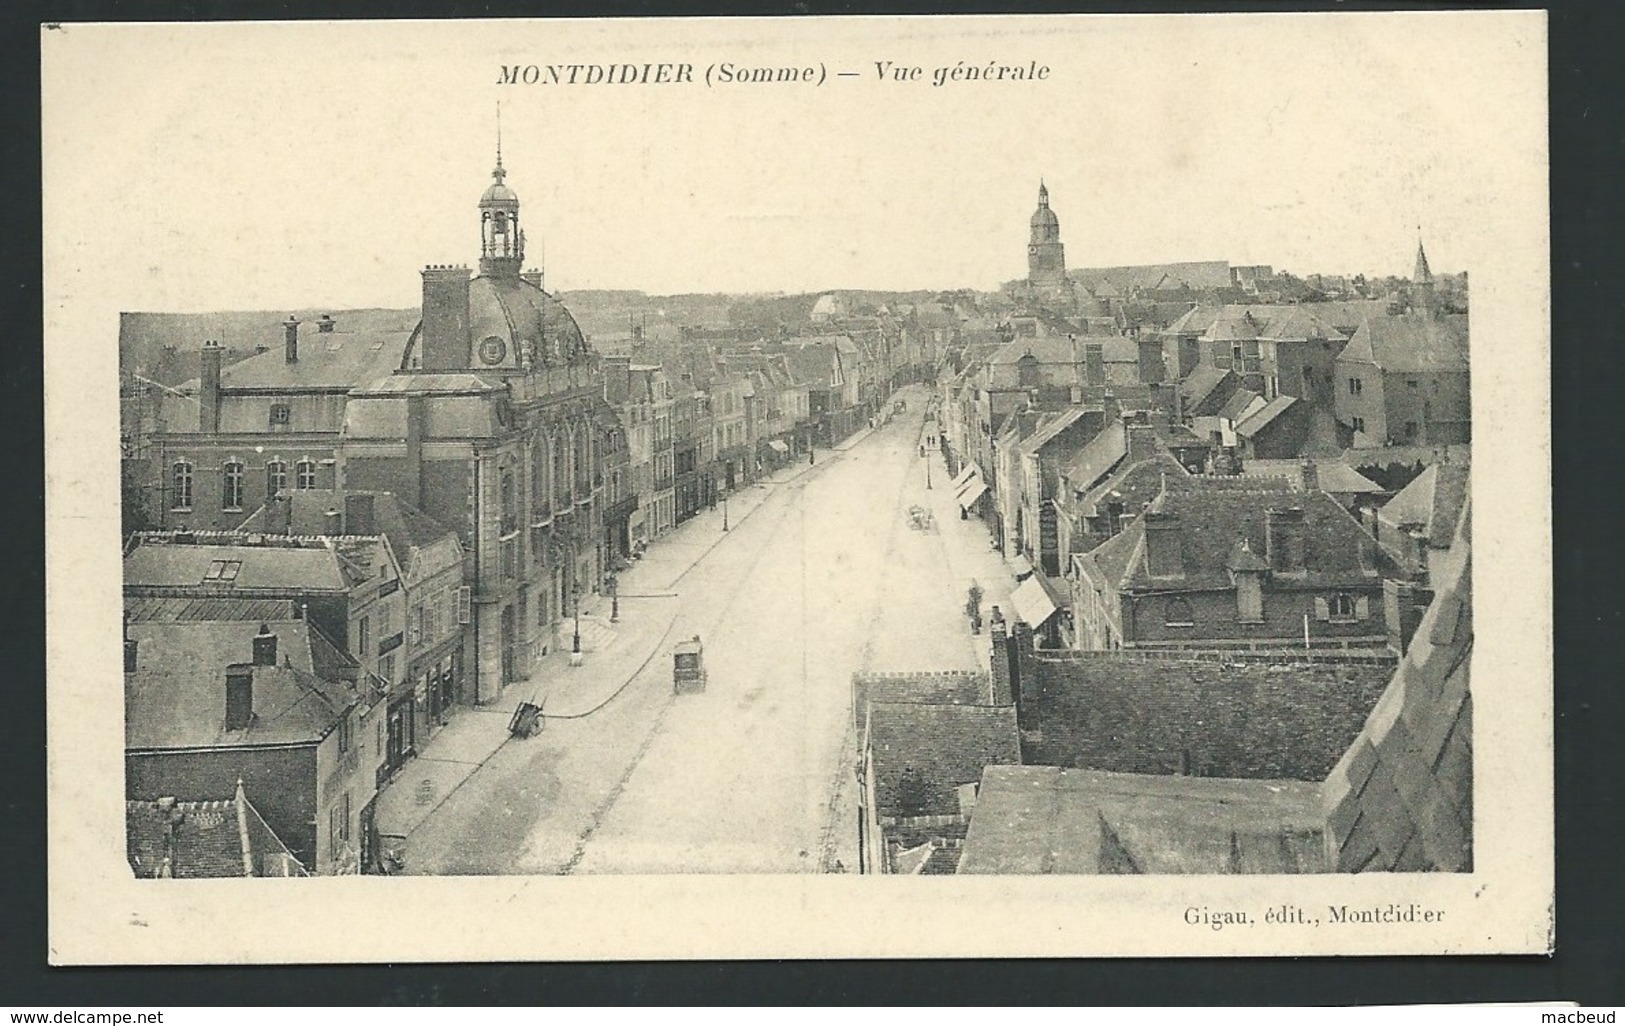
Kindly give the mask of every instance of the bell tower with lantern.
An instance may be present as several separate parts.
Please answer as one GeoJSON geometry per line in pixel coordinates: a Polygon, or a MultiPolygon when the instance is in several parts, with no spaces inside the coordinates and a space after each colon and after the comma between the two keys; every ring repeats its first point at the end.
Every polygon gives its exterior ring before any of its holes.
{"type": "Polygon", "coordinates": [[[505,184],[506,171],[502,165],[500,135],[497,144],[496,165],[492,173],[493,181],[480,198],[481,240],[480,275],[518,278],[522,267],[524,252],[524,236],[519,220],[519,200],[513,190],[505,184]]]}

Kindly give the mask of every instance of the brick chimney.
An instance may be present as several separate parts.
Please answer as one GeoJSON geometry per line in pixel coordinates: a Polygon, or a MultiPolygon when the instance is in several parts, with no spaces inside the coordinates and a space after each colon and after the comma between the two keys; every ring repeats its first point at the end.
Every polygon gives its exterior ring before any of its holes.
{"type": "Polygon", "coordinates": [[[296,363],[298,359],[298,331],[299,321],[291,314],[283,323],[285,346],[285,362],[289,364],[296,363]]]}
{"type": "Polygon", "coordinates": [[[1130,424],[1126,426],[1127,438],[1126,444],[1127,452],[1126,464],[1130,465],[1148,460],[1156,456],[1159,451],[1157,435],[1154,427],[1146,424],[1130,424]]]}
{"type": "Polygon", "coordinates": [[[1122,415],[1120,403],[1114,393],[1108,390],[1103,396],[1103,423],[1108,430],[1121,419],[1122,415]]]}
{"type": "Polygon", "coordinates": [[[233,664],[226,668],[225,679],[225,727],[228,732],[247,729],[253,721],[253,685],[254,669],[253,665],[233,664]]]}
{"type": "Polygon", "coordinates": [[[521,280],[539,289],[544,289],[544,270],[537,268],[533,268],[521,272],[520,276],[521,280]]]}
{"type": "Polygon", "coordinates": [[[1176,513],[1148,511],[1141,518],[1144,525],[1147,572],[1154,577],[1180,577],[1184,574],[1182,526],[1176,513]]]}
{"type": "Polygon", "coordinates": [[[323,535],[331,537],[344,535],[343,513],[336,508],[331,508],[323,514],[323,535]]]}
{"type": "Polygon", "coordinates": [[[199,431],[208,434],[217,433],[219,428],[221,375],[222,371],[223,349],[217,340],[210,339],[205,341],[200,354],[199,431]]]}
{"type": "Polygon", "coordinates": [[[331,333],[335,330],[336,322],[329,314],[325,313],[318,319],[318,333],[331,333]]]}
{"type": "Polygon", "coordinates": [[[375,496],[370,493],[351,493],[344,496],[344,533],[351,535],[373,535],[377,533],[375,518],[375,496]]]}
{"type": "Polygon", "coordinates": [[[277,666],[278,650],[278,636],[270,630],[268,624],[262,623],[258,633],[253,639],[252,644],[253,657],[252,662],[254,666],[277,666]]]}
{"type": "Polygon", "coordinates": [[[420,346],[422,370],[443,370],[467,368],[471,360],[469,331],[470,327],[469,295],[472,272],[466,266],[432,265],[422,270],[422,324],[420,346]]]}
{"type": "Polygon", "coordinates": [[[1266,511],[1266,557],[1273,571],[1280,573],[1298,573],[1305,570],[1304,509],[1296,507],[1283,509],[1271,509],[1266,511]]]}
{"type": "Polygon", "coordinates": [[[1319,490],[1318,468],[1312,459],[1305,459],[1301,467],[1301,473],[1302,487],[1305,492],[1310,492],[1319,490]]]}

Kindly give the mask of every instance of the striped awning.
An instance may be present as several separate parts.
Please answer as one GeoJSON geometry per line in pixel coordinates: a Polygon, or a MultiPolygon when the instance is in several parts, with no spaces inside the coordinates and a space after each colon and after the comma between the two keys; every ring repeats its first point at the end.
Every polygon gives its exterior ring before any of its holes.
{"type": "Polygon", "coordinates": [[[967,463],[960,473],[953,479],[952,486],[956,491],[962,490],[972,479],[981,477],[980,472],[974,463],[967,463]]]}
{"type": "Polygon", "coordinates": [[[956,497],[957,503],[963,508],[970,509],[987,491],[986,485],[978,480],[974,480],[964,490],[960,491],[956,497]]]}

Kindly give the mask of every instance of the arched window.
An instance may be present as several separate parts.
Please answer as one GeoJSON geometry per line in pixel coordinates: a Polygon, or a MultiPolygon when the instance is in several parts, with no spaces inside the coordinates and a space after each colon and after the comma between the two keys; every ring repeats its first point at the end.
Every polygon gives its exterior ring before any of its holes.
{"type": "Polygon", "coordinates": [[[583,427],[578,427],[574,435],[573,459],[575,472],[574,478],[578,494],[590,491],[591,483],[590,476],[591,472],[590,451],[588,439],[589,432],[583,427]]]}
{"type": "Polygon", "coordinates": [[[548,443],[545,435],[537,435],[533,442],[531,453],[531,494],[533,506],[540,508],[547,505],[549,493],[546,486],[546,480],[548,465],[548,443]]]}
{"type": "Polygon", "coordinates": [[[510,466],[503,466],[500,472],[499,489],[501,512],[500,534],[509,535],[518,529],[518,499],[514,471],[510,466]]]}
{"type": "Polygon", "coordinates": [[[188,461],[183,459],[175,461],[172,467],[172,508],[178,510],[189,510],[193,503],[193,465],[188,461]]]}
{"type": "Polygon", "coordinates": [[[222,467],[222,478],[221,507],[224,510],[238,510],[242,508],[244,485],[244,464],[236,460],[229,460],[222,467]]]}
{"type": "Polygon", "coordinates": [[[569,480],[566,446],[561,438],[555,437],[550,442],[552,454],[552,467],[551,484],[556,506],[569,500],[569,480]]]}
{"type": "Polygon", "coordinates": [[[296,487],[300,490],[312,490],[316,488],[316,461],[307,458],[299,460],[296,466],[296,487]]]}
{"type": "Polygon", "coordinates": [[[287,464],[279,459],[275,459],[266,463],[266,498],[270,499],[285,489],[287,484],[287,464]]]}
{"type": "Polygon", "coordinates": [[[1165,625],[1172,627],[1185,627],[1194,626],[1194,617],[1192,608],[1189,602],[1183,598],[1174,597],[1167,600],[1165,607],[1165,625]]]}

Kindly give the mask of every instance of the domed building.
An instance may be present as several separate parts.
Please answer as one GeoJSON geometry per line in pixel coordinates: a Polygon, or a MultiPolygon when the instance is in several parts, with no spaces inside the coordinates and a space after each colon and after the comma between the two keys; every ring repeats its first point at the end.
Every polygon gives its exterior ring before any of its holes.
{"type": "Polygon", "coordinates": [[[584,597],[601,590],[608,559],[606,541],[631,512],[620,480],[606,481],[604,453],[623,449],[621,424],[604,399],[599,359],[566,307],[544,290],[541,270],[522,270],[526,250],[519,198],[509,184],[499,153],[491,182],[478,201],[480,252],[477,274],[466,265],[430,265],[422,270],[422,313],[392,374],[351,391],[346,405],[340,475],[346,487],[392,490],[437,519],[458,529],[471,556],[467,617],[474,631],[469,700],[482,704],[498,699],[507,684],[529,678],[540,657],[570,643],[563,626],[584,597]]]}

